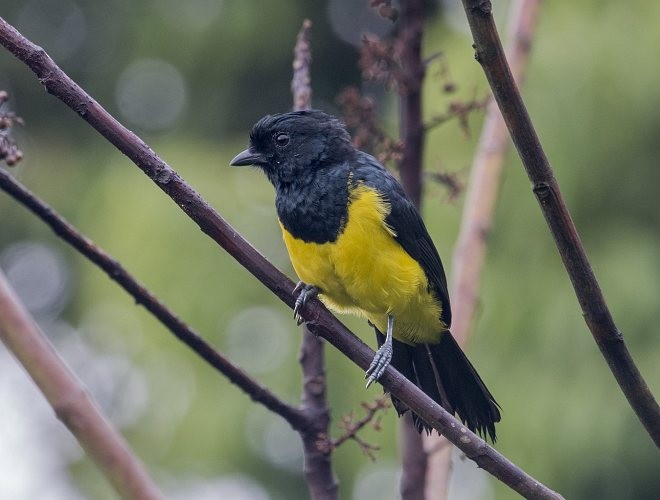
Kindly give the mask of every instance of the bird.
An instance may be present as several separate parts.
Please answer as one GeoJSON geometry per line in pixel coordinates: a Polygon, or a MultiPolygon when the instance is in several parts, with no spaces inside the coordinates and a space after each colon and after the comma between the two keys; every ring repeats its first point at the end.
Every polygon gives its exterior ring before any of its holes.
{"type": "MultiPolygon", "coordinates": [[[[380,378],[390,364],[450,413],[456,414],[469,429],[496,442],[495,424],[501,420],[500,407],[450,332],[451,310],[446,278],[441,259],[418,211],[396,178],[372,156],[357,149],[343,123],[338,119],[320,110],[302,110],[264,116],[255,123],[249,135],[249,147],[231,159],[230,166],[253,166],[263,171],[276,190],[275,205],[286,248],[299,281],[292,293],[297,294],[293,315],[299,325],[302,320],[300,313],[307,301],[316,296],[332,311],[365,317],[375,330],[378,349],[366,373],[367,387],[380,378]]],[[[420,433],[432,428],[417,415],[412,413],[414,425],[420,433]]],[[[403,402],[392,396],[393,405],[400,416],[409,410],[403,402]]]]}

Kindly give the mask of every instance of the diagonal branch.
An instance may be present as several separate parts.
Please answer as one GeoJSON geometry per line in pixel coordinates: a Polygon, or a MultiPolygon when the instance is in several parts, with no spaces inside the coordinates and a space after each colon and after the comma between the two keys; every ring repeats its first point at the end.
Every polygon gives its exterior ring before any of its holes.
{"type": "Polygon", "coordinates": [[[141,304],[180,340],[257,402],[284,418],[295,430],[307,429],[309,425],[308,418],[297,409],[285,403],[264,386],[255,381],[241,369],[216,350],[173,313],[142,285],[115,260],[102,249],[76,230],[72,225],[58,214],[49,206],[29,191],[4,170],[0,168],[0,188],[31,211],[44,222],[60,237],[101,269],[135,299],[137,304],[141,304]]]}
{"type": "MultiPolygon", "coordinates": [[[[198,224],[200,228],[248,270],[289,307],[294,306],[293,283],[270,263],[245,240],[159,157],[138,137],[123,126],[64,73],[41,48],[24,38],[17,30],[0,18],[0,43],[35,72],[47,91],[63,101],[135,163],[198,224]]],[[[526,473],[468,429],[392,367],[388,367],[380,382],[388,391],[403,402],[431,426],[443,434],[481,467],[527,498],[558,499],[562,497],[526,473]]],[[[317,300],[313,300],[302,310],[302,315],[313,331],[325,338],[362,369],[367,370],[375,352],[362,342],[340,322],[317,300]]]]}
{"type": "Polygon", "coordinates": [[[105,418],[82,385],[69,370],[64,362],[56,353],[7,282],[4,274],[0,270],[0,339],[24,367],[53,409],[57,417],[71,432],[122,498],[141,500],[156,500],[164,497],[145,469],[143,464],[132,452],[123,438],[105,418]]]}
{"type": "Polygon", "coordinates": [[[564,200],[550,164],[544,152],[508,65],[491,12],[491,2],[487,0],[462,0],[475,44],[475,56],[484,71],[530,180],[544,216],[552,234],[579,301],[586,322],[605,360],[633,409],[656,445],[660,448],[660,407],[635,364],[613,319],[564,200]]]}

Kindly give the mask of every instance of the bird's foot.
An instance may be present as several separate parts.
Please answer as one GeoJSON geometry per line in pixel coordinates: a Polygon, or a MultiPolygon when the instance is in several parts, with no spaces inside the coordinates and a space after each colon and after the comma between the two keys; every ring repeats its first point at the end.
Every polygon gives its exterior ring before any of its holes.
{"type": "Polygon", "coordinates": [[[307,284],[301,281],[299,281],[296,285],[293,291],[294,294],[300,292],[295,302],[293,313],[297,325],[301,325],[304,321],[300,314],[300,311],[305,305],[308,300],[317,296],[320,291],[313,285],[307,284]]]}
{"type": "Polygon", "coordinates": [[[386,343],[381,346],[376,353],[367,372],[366,371],[365,379],[367,379],[366,387],[368,388],[371,384],[379,379],[384,373],[387,367],[391,363],[393,349],[391,344],[386,343]]]}
{"type": "Polygon", "coordinates": [[[384,373],[391,361],[393,353],[393,325],[394,321],[393,316],[389,315],[388,318],[388,325],[386,339],[382,346],[378,350],[375,355],[365,376],[367,380],[366,387],[368,388],[371,384],[379,379],[384,373]]]}

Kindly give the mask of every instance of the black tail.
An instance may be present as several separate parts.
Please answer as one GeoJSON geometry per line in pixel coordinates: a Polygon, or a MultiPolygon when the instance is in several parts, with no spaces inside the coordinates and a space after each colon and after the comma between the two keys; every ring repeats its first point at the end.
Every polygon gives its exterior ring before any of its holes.
{"type": "MultiPolygon", "coordinates": [[[[393,344],[394,349],[391,364],[407,378],[413,382],[435,401],[452,414],[457,413],[462,422],[471,430],[485,438],[487,433],[493,443],[496,439],[495,423],[500,421],[501,416],[498,405],[474,368],[456,342],[450,332],[442,333],[439,344],[425,344],[409,345],[394,339],[393,344]]],[[[428,433],[432,430],[420,417],[413,413],[413,422],[420,433],[423,429],[428,433]]],[[[407,411],[408,407],[393,396],[391,401],[400,416],[407,411]]],[[[379,346],[384,342],[385,336],[376,329],[377,339],[379,346]]]]}

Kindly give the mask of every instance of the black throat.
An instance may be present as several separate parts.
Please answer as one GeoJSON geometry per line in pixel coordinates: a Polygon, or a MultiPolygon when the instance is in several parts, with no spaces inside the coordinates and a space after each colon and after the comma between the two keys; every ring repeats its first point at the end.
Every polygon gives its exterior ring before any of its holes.
{"type": "Polygon", "coordinates": [[[347,162],[340,166],[335,165],[331,168],[322,168],[299,177],[288,183],[279,183],[276,187],[276,207],[279,219],[286,230],[293,236],[306,242],[323,243],[332,242],[336,240],[342,232],[347,219],[349,198],[349,167],[347,162]]]}

